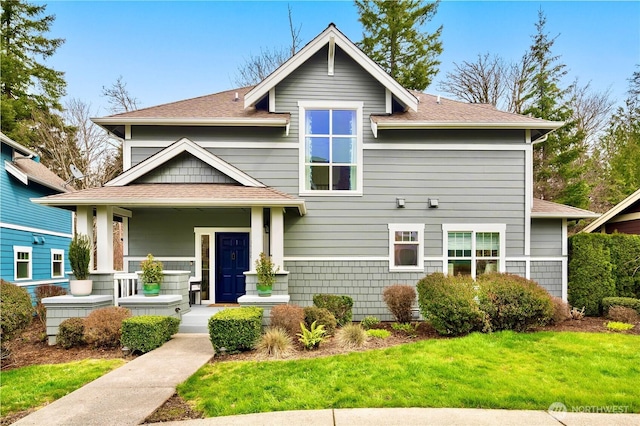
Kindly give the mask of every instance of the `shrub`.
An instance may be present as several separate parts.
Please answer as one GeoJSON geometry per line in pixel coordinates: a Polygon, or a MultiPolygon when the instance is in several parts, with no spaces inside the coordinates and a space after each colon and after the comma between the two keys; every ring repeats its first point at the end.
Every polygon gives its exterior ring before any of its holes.
{"type": "Polygon", "coordinates": [[[88,278],[91,258],[92,243],[88,236],[83,234],[76,234],[70,244],[68,252],[68,257],[72,271],[76,280],[84,280],[88,278]]]}
{"type": "Polygon", "coordinates": [[[270,323],[271,327],[282,329],[288,333],[290,337],[293,337],[300,332],[300,323],[305,321],[305,315],[304,310],[302,307],[295,305],[277,305],[271,309],[270,323]]]}
{"type": "Polygon", "coordinates": [[[84,333],[85,330],[84,319],[75,317],[73,318],[68,318],[60,323],[56,341],[58,345],[65,349],[81,346],[85,344],[84,333]]]}
{"type": "Polygon", "coordinates": [[[364,317],[360,324],[365,330],[368,330],[377,325],[381,322],[380,321],[377,317],[373,316],[368,316],[364,317]]]}
{"type": "Polygon", "coordinates": [[[35,309],[39,319],[44,323],[46,323],[46,307],[42,303],[42,299],[50,297],[65,295],[67,294],[67,290],[62,287],[55,285],[47,284],[36,286],[35,293],[36,305],[35,309]]]}
{"type": "Polygon", "coordinates": [[[366,331],[366,334],[371,337],[376,338],[383,339],[387,339],[391,334],[392,333],[387,330],[383,329],[371,329],[366,331]]]}
{"type": "Polygon", "coordinates": [[[552,319],[553,323],[558,324],[567,320],[571,319],[571,314],[569,305],[560,298],[558,297],[552,297],[553,309],[553,314],[552,319]]]}
{"type": "Polygon", "coordinates": [[[324,341],[324,337],[326,333],[324,326],[314,321],[308,329],[306,328],[305,324],[301,323],[301,333],[298,333],[299,340],[307,350],[317,349],[322,342],[324,341]]]}
{"type": "Polygon", "coordinates": [[[394,330],[402,333],[406,335],[411,338],[415,338],[417,335],[417,330],[418,324],[404,323],[393,323],[391,326],[394,330]]]}
{"type": "Polygon", "coordinates": [[[176,318],[168,316],[146,315],[125,319],[122,324],[122,345],[133,351],[145,353],[162,346],[166,342],[171,339],[172,335],[177,333],[179,328],[180,320],[176,318]]]}
{"type": "Polygon", "coordinates": [[[327,294],[317,294],[313,296],[313,303],[316,307],[329,309],[327,310],[332,313],[336,320],[338,325],[342,326],[352,321],[352,314],[353,300],[350,296],[341,295],[343,296],[327,294]]]}
{"type": "Polygon", "coordinates": [[[31,299],[27,291],[23,288],[2,280],[0,283],[0,342],[5,343],[31,324],[34,312],[31,299]]]}
{"type": "Polygon", "coordinates": [[[412,286],[396,284],[385,288],[383,292],[383,300],[398,323],[409,323],[412,318],[412,308],[416,298],[416,291],[412,286]]]}
{"type": "Polygon", "coordinates": [[[576,320],[580,320],[584,319],[585,314],[584,313],[585,308],[584,307],[580,310],[574,307],[573,306],[570,313],[571,319],[576,320]]]}
{"type": "Polygon", "coordinates": [[[608,329],[612,331],[626,331],[631,329],[634,328],[634,325],[621,322],[615,322],[611,321],[613,322],[608,322],[606,325],[607,329],[608,329]]]}
{"type": "Polygon", "coordinates": [[[360,347],[366,342],[367,336],[366,331],[358,324],[351,323],[342,327],[337,333],[336,337],[338,342],[340,346],[347,348],[355,348],[360,347]]]}
{"type": "Polygon", "coordinates": [[[438,333],[444,335],[462,335],[481,328],[483,315],[474,299],[475,295],[473,280],[469,277],[463,276],[446,276],[441,273],[433,273],[420,280],[417,285],[419,307],[424,318],[428,320],[438,333]]]}
{"type": "Polygon", "coordinates": [[[596,316],[600,314],[602,309],[601,304],[603,297],[615,296],[615,283],[608,242],[608,236],[603,234],[582,234],[573,235],[569,240],[569,260],[568,295],[569,303],[575,307],[585,307],[585,314],[596,316]]]}
{"type": "Polygon", "coordinates": [[[615,233],[607,236],[610,253],[610,259],[613,266],[612,271],[615,283],[615,296],[626,297],[640,298],[640,236],[627,234],[615,233]]]}
{"type": "Polygon", "coordinates": [[[613,306],[609,308],[607,316],[611,319],[615,321],[634,324],[640,322],[640,315],[633,309],[621,306],[613,306]]]}
{"type": "Polygon", "coordinates": [[[252,349],[260,337],[262,328],[263,309],[256,307],[242,307],[238,308],[225,309],[212,316],[209,320],[208,325],[210,337],[213,347],[216,352],[220,352],[224,347],[227,352],[234,352],[252,349]]]}
{"type": "Polygon", "coordinates": [[[480,309],[485,312],[492,331],[508,330],[525,331],[535,326],[547,324],[552,319],[554,311],[551,297],[546,290],[533,281],[516,275],[496,273],[490,273],[479,276],[477,280],[479,289],[478,296],[480,309]]]}
{"type": "Polygon", "coordinates": [[[276,327],[269,327],[260,338],[255,348],[261,353],[266,356],[278,359],[279,358],[283,358],[289,355],[292,349],[292,341],[290,336],[286,330],[276,327]]]}
{"type": "Polygon", "coordinates": [[[305,325],[308,327],[314,322],[324,326],[325,331],[327,336],[333,335],[335,331],[337,326],[337,322],[335,317],[330,311],[325,308],[320,308],[314,306],[310,307],[304,307],[305,325]]]}
{"type": "Polygon", "coordinates": [[[613,306],[620,306],[629,308],[634,309],[640,314],[640,299],[631,298],[625,297],[606,297],[608,298],[603,298],[602,303],[604,311],[606,312],[613,306]]]}
{"type": "Polygon", "coordinates": [[[90,313],[85,320],[85,333],[84,337],[87,344],[97,348],[102,347],[116,347],[120,346],[122,324],[124,320],[131,317],[131,313],[129,309],[113,306],[115,307],[107,307],[98,309],[90,313]]]}

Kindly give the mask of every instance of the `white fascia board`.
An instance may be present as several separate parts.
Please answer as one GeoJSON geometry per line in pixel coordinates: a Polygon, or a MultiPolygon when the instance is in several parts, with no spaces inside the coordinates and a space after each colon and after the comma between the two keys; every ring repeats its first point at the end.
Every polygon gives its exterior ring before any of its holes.
{"type": "Polygon", "coordinates": [[[35,157],[39,157],[37,153],[22,145],[14,141],[4,134],[5,133],[0,132],[0,140],[4,143],[16,150],[27,156],[32,155],[35,157]]]}
{"type": "Polygon", "coordinates": [[[602,216],[597,213],[590,212],[582,214],[556,213],[546,213],[534,212],[531,214],[531,218],[538,219],[571,219],[594,218],[602,216]]]}
{"type": "Polygon", "coordinates": [[[256,187],[265,187],[265,185],[206,150],[202,148],[187,138],[183,138],[173,144],[115,178],[105,184],[104,186],[123,186],[128,184],[151,171],[184,152],[188,152],[208,164],[212,167],[240,183],[245,186],[256,187]]]}
{"type": "Polygon", "coordinates": [[[586,227],[581,231],[587,233],[591,232],[603,225],[618,214],[624,210],[632,204],[640,199],[640,189],[639,189],[619,203],[611,209],[602,215],[601,215],[599,219],[595,221],[586,227]]]}
{"type": "MultiPolygon", "coordinates": [[[[57,207],[70,206],[89,206],[104,205],[124,207],[191,207],[249,207],[253,206],[274,207],[296,207],[301,215],[305,215],[307,211],[305,201],[301,199],[299,200],[245,199],[238,199],[218,200],[209,198],[197,199],[174,199],[170,198],[154,199],[108,198],[108,200],[97,198],[74,198],[72,199],[31,199],[31,201],[37,204],[57,207]]],[[[119,211],[127,211],[123,209],[119,211]]]]}
{"type": "Polygon", "coordinates": [[[379,129],[524,129],[537,129],[554,130],[562,126],[564,122],[528,123],[517,123],[507,122],[503,123],[495,122],[445,122],[423,121],[383,121],[375,123],[379,129]]]}
{"type": "Polygon", "coordinates": [[[6,160],[5,161],[5,167],[6,171],[17,179],[25,185],[28,185],[28,176],[10,162],[6,160]]]}
{"type": "Polygon", "coordinates": [[[248,108],[254,105],[274,87],[310,58],[334,38],[335,44],[339,47],[385,87],[391,91],[396,97],[413,111],[417,111],[419,101],[416,97],[403,87],[357,47],[345,36],[333,26],[329,26],[295,55],[246,94],[244,98],[244,107],[248,108]]]}
{"type": "Polygon", "coordinates": [[[115,117],[106,117],[102,118],[91,118],[91,121],[101,126],[108,125],[148,125],[169,126],[178,125],[201,126],[240,126],[263,127],[284,127],[289,123],[289,118],[163,118],[115,117]]]}

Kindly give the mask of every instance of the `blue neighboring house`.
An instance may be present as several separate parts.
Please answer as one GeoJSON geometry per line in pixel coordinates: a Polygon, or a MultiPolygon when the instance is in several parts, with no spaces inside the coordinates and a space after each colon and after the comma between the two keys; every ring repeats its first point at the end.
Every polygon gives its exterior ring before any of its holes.
{"type": "Polygon", "coordinates": [[[68,289],[70,266],[67,256],[67,252],[72,236],[73,221],[72,212],[35,204],[30,199],[62,193],[71,192],[62,179],[40,163],[37,154],[0,133],[2,163],[3,171],[0,177],[0,277],[4,280],[26,288],[33,297],[36,286],[47,284],[55,284],[68,289]]]}

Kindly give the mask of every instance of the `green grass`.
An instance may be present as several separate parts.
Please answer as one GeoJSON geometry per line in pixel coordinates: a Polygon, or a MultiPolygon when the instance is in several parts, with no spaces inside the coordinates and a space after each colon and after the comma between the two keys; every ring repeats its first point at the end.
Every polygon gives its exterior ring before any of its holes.
{"type": "Polygon", "coordinates": [[[63,364],[35,365],[1,372],[0,398],[2,402],[0,406],[0,415],[5,416],[12,413],[38,407],[60,398],[116,368],[124,364],[124,360],[118,359],[104,360],[91,359],[63,364]]]}
{"type": "Polygon", "coordinates": [[[178,388],[178,393],[208,417],[272,411],[341,408],[378,407],[456,407],[546,410],[552,402],[562,402],[568,406],[627,406],[629,412],[640,412],[640,338],[636,336],[598,333],[558,333],[548,332],[521,334],[510,332],[491,334],[473,334],[463,338],[430,340],[379,350],[321,358],[290,361],[226,362],[206,365],[178,388]]]}

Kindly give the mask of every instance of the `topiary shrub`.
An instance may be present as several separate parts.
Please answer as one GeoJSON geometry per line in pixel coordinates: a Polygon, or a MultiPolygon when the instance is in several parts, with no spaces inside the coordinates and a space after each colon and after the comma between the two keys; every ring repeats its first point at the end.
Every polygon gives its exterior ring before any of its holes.
{"type": "Polygon", "coordinates": [[[535,326],[544,325],[550,322],[554,312],[551,297],[546,290],[533,281],[516,275],[500,273],[481,274],[477,279],[478,289],[478,297],[480,309],[485,312],[492,331],[508,330],[525,331],[535,326]]]}
{"type": "Polygon", "coordinates": [[[615,284],[613,272],[613,266],[610,260],[610,251],[608,247],[608,236],[603,234],[586,234],[582,233],[572,236],[569,240],[569,265],[568,288],[568,302],[574,307],[580,308],[585,307],[585,315],[598,316],[602,311],[601,301],[605,297],[615,296],[615,284]]]}
{"type": "MultiPolygon", "coordinates": [[[[276,327],[269,327],[260,338],[256,346],[257,351],[267,357],[279,359],[287,357],[292,352],[292,339],[286,330],[276,327]]],[[[301,328],[299,324],[297,328],[301,328]]]]}
{"type": "Polygon", "coordinates": [[[253,349],[261,334],[263,314],[263,309],[256,307],[242,307],[238,308],[225,309],[212,316],[209,320],[208,325],[210,337],[213,347],[216,352],[221,352],[223,347],[228,352],[234,352],[253,349]]]}
{"type": "Polygon", "coordinates": [[[108,348],[112,348],[119,347],[121,343],[121,334],[122,324],[124,320],[131,317],[131,313],[129,309],[121,307],[112,306],[98,309],[91,312],[84,321],[85,329],[85,333],[84,337],[87,344],[97,348],[103,347],[108,348]]]}
{"type": "Polygon", "coordinates": [[[300,323],[305,321],[304,309],[302,307],[295,305],[277,305],[271,309],[270,322],[270,326],[276,328],[280,328],[287,332],[292,339],[301,331],[300,327],[300,323]]]}
{"type": "Polygon", "coordinates": [[[316,307],[328,309],[334,316],[339,326],[352,322],[352,316],[353,300],[351,297],[344,295],[317,294],[313,296],[313,303],[316,307]]]}
{"type": "Polygon", "coordinates": [[[67,294],[67,290],[62,287],[55,285],[47,284],[36,286],[35,293],[36,305],[35,309],[38,317],[45,325],[46,323],[46,307],[42,303],[42,299],[50,297],[65,295],[67,294]]]}
{"type": "Polygon", "coordinates": [[[357,348],[363,346],[367,339],[367,335],[365,330],[358,324],[351,323],[345,325],[337,332],[336,337],[338,342],[341,347],[350,348],[357,348]]]}
{"type": "Polygon", "coordinates": [[[57,345],[58,345],[65,349],[81,346],[85,344],[84,334],[85,328],[84,323],[84,319],[75,317],[73,318],[68,318],[60,323],[58,333],[56,339],[57,345]]]}
{"type": "Polygon", "coordinates": [[[571,319],[571,311],[570,306],[559,297],[552,297],[553,310],[553,314],[552,319],[553,323],[558,324],[570,319],[571,319]]]}
{"type": "Polygon", "coordinates": [[[602,300],[603,309],[605,313],[613,306],[620,306],[629,308],[634,309],[640,314],[640,299],[624,297],[607,297],[602,300]]]}
{"type": "Polygon", "coordinates": [[[383,300],[398,323],[409,323],[412,318],[412,308],[416,298],[416,292],[413,286],[396,284],[385,288],[383,292],[383,300]]]}
{"type": "Polygon", "coordinates": [[[619,306],[613,306],[609,308],[607,315],[608,318],[618,322],[622,322],[626,323],[633,324],[640,322],[640,314],[633,309],[627,307],[619,306]]]}
{"type": "Polygon", "coordinates": [[[122,323],[122,346],[126,347],[133,351],[144,353],[148,352],[161,346],[166,342],[170,340],[172,335],[177,333],[179,328],[180,320],[176,318],[168,316],[146,315],[125,319],[122,323]]]}
{"type": "Polygon", "coordinates": [[[32,320],[34,311],[31,299],[27,291],[23,288],[2,280],[0,282],[0,342],[3,343],[10,340],[30,325],[32,320]]]}
{"type": "Polygon", "coordinates": [[[469,276],[446,276],[441,273],[433,273],[420,280],[417,285],[419,307],[422,314],[441,335],[459,335],[466,334],[472,331],[481,329],[484,315],[480,310],[475,299],[474,281],[469,276]]]}
{"type": "Polygon", "coordinates": [[[334,334],[337,326],[337,322],[335,317],[328,309],[313,306],[309,307],[304,307],[304,321],[306,326],[310,327],[312,323],[317,322],[318,325],[323,325],[326,335],[329,336],[334,334]]]}

